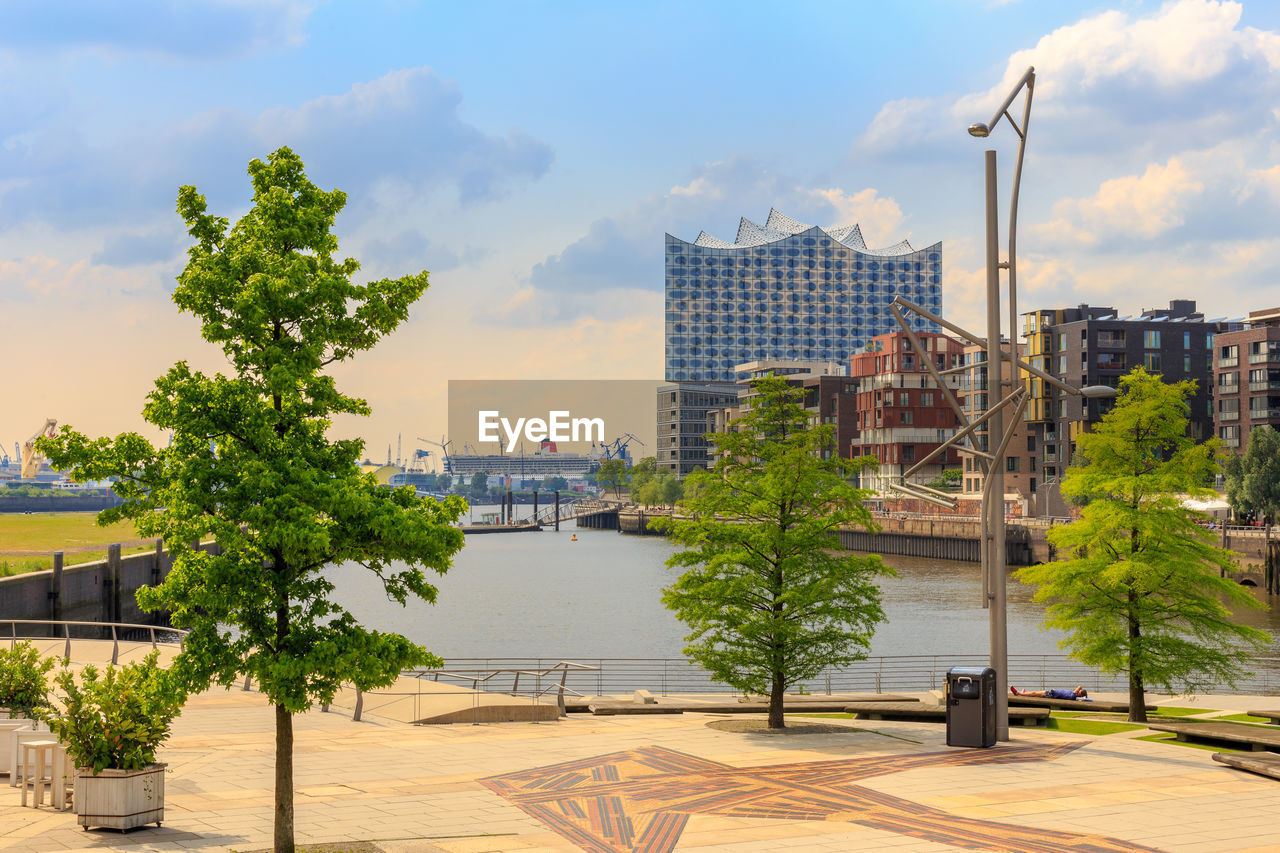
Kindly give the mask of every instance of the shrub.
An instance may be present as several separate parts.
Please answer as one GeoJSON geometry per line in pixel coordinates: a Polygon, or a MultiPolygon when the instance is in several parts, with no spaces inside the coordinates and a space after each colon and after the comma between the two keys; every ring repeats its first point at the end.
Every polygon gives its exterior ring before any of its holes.
{"type": "Polygon", "coordinates": [[[8,708],[11,713],[30,717],[48,704],[48,687],[46,677],[54,665],[54,659],[42,659],[34,645],[24,640],[10,649],[0,648],[0,707],[8,708]]]}
{"type": "Polygon", "coordinates": [[[59,699],[62,709],[47,711],[41,715],[65,746],[76,767],[88,767],[97,775],[102,769],[141,770],[154,763],[157,749],[169,737],[172,721],[181,711],[186,695],[169,673],[156,665],[158,652],[152,652],[143,661],[118,667],[109,665],[102,674],[92,665],[86,665],[78,677],[65,667],[54,679],[63,694],[59,699]]]}

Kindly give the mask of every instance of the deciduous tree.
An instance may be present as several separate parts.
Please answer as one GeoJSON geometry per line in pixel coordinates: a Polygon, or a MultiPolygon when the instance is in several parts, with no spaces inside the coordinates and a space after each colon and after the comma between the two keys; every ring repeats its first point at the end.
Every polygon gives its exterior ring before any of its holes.
{"type": "Polygon", "coordinates": [[[1061,485],[1063,495],[1086,500],[1078,521],[1050,530],[1048,539],[1066,558],[1018,570],[1019,580],[1037,585],[1036,600],[1048,605],[1046,625],[1068,633],[1063,645],[1074,658],[1108,673],[1126,673],[1129,684],[1130,721],[1145,722],[1145,691],[1150,685],[1181,692],[1232,682],[1242,674],[1242,659],[1269,640],[1265,633],[1233,622],[1232,608],[1260,606],[1250,594],[1221,573],[1235,567],[1232,553],[1214,546],[1213,534],[1198,523],[1204,516],[1184,507],[1182,497],[1212,494],[1206,486],[1217,469],[1218,440],[1197,444],[1187,435],[1188,399],[1196,385],[1191,381],[1169,384],[1139,368],[1121,379],[1119,400],[1091,432],[1079,435],[1075,457],[1061,485]]]}
{"type": "Polygon", "coordinates": [[[275,851],[294,851],[292,715],[331,701],[343,682],[367,690],[391,684],[403,669],[439,661],[403,636],[366,629],[333,597],[325,567],[350,561],[364,566],[390,599],[404,605],[412,596],[434,602],[436,592],[423,569],[444,573],[464,540],[453,524],[465,509],[461,499],[418,500],[412,488],[387,489],[357,469],[364,443],[326,437],[333,414],[368,415],[368,404],[339,391],[327,367],[369,349],[399,324],[427,287],[427,272],[360,285],[351,282],[359,263],[338,258],[332,222],[346,201],[342,191],[322,191],[308,180],[298,156],[284,147],[264,161],[250,161],[253,207],[233,226],[211,213],[194,186],[181,187],[177,207],[194,242],[173,296],[176,306],[200,320],[203,337],[223,350],[232,371],[208,376],[180,361],[158,380],[143,410],[146,421],[173,434],[172,446],[158,449],[134,432],[96,440],[70,429],[41,445],[55,465],[82,480],[117,476],[124,506],[101,513],[101,521],[132,518],[141,536],[163,536],[175,557],[172,570],[160,587],[140,590],[138,600],[146,610],[169,610],[174,625],[190,629],[173,670],[190,689],[233,684],[241,673],[250,675],[274,707],[276,724],[275,851]],[[219,549],[204,552],[187,544],[210,536],[219,549]]]}
{"type": "Polygon", "coordinates": [[[783,700],[787,688],[818,675],[825,666],[845,666],[866,655],[876,624],[884,618],[876,577],[892,572],[877,557],[841,551],[834,536],[842,526],[875,527],[862,502],[871,494],[849,484],[865,462],[842,459],[834,450],[834,426],[811,426],[801,391],[774,377],[756,381],[753,405],[724,433],[710,436],[718,462],[712,470],[689,473],[681,517],[657,521],[683,549],[667,561],[685,572],[664,594],[663,601],[691,630],[685,652],[706,668],[714,678],[746,692],[769,694],[769,728],[785,727],[783,700]]]}
{"type": "Polygon", "coordinates": [[[621,488],[628,483],[627,467],[621,459],[611,459],[602,462],[596,473],[596,484],[604,489],[613,489],[616,498],[620,496],[621,488]]]}
{"type": "Polygon", "coordinates": [[[1242,456],[1232,453],[1227,457],[1224,467],[1226,478],[1226,496],[1233,510],[1238,514],[1259,514],[1264,524],[1264,570],[1267,593],[1280,592],[1280,580],[1277,576],[1277,568],[1271,554],[1270,541],[1271,527],[1280,508],[1280,432],[1268,425],[1258,425],[1250,431],[1246,449],[1242,456]]]}

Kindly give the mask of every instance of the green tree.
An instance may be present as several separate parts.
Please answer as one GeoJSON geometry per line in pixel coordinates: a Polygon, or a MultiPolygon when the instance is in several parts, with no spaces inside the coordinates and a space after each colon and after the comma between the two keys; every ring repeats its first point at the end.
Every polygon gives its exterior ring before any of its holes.
{"type": "Polygon", "coordinates": [[[437,489],[442,492],[447,492],[452,488],[453,479],[449,474],[437,474],[437,489]]]}
{"type": "Polygon", "coordinates": [[[658,472],[656,457],[646,457],[637,461],[629,471],[629,477],[630,489],[633,495],[655,477],[658,472]]]}
{"type": "Polygon", "coordinates": [[[663,594],[663,601],[691,631],[685,652],[719,680],[743,691],[769,694],[769,728],[784,728],[783,700],[787,688],[817,675],[824,667],[846,665],[865,656],[876,624],[884,618],[876,578],[892,572],[877,557],[840,551],[832,537],[847,524],[873,530],[872,520],[862,501],[870,495],[849,483],[864,464],[825,453],[835,446],[833,425],[810,426],[802,391],[773,376],[752,383],[759,395],[728,432],[710,436],[718,460],[713,470],[692,472],[686,479],[692,496],[683,501],[684,517],[656,520],[683,549],[668,559],[668,566],[684,568],[682,576],[663,594]]]}
{"type": "Polygon", "coordinates": [[[1241,674],[1242,652],[1267,642],[1266,633],[1233,622],[1230,607],[1260,607],[1251,595],[1221,573],[1234,567],[1232,553],[1214,546],[1212,533],[1196,523],[1204,517],[1184,507],[1181,498],[1212,493],[1205,485],[1217,469],[1218,440],[1196,444],[1187,436],[1188,398],[1194,392],[1195,382],[1167,384],[1139,367],[1121,379],[1119,400],[1094,428],[1078,437],[1076,456],[1061,485],[1063,495],[1088,499],[1077,522],[1050,530],[1048,539],[1066,559],[1020,569],[1018,579],[1037,586],[1036,600],[1047,605],[1046,625],[1068,633],[1062,644],[1075,659],[1109,673],[1126,673],[1129,683],[1130,721],[1145,722],[1145,689],[1156,685],[1171,691],[1194,690],[1219,683],[1232,684],[1241,674]]]}
{"type": "Polygon", "coordinates": [[[544,477],[541,484],[541,488],[548,491],[565,490],[568,488],[568,482],[565,477],[548,475],[544,477]]]}
{"type": "Polygon", "coordinates": [[[223,349],[231,374],[206,375],[180,362],[157,380],[144,409],[144,419],[173,436],[171,446],[157,449],[136,433],[92,440],[71,429],[41,445],[55,465],[83,480],[118,475],[123,506],[100,513],[102,523],[130,517],[142,536],[164,536],[175,562],[163,585],[138,591],[138,601],[146,610],[169,610],[174,624],[190,630],[173,670],[189,690],[234,683],[242,672],[252,677],[274,708],[276,731],[274,847],[280,853],[294,851],[292,715],[331,701],[342,682],[367,690],[391,684],[405,668],[439,663],[437,658],[401,636],[364,628],[334,599],[326,567],[351,561],[367,568],[389,597],[403,605],[411,596],[434,602],[436,592],[423,569],[444,573],[464,540],[453,524],[466,508],[461,499],[417,499],[412,488],[384,489],[357,468],[362,441],[325,438],[334,414],[368,415],[365,401],[340,393],[326,367],[372,347],[407,317],[409,307],[427,288],[427,272],[361,285],[351,283],[359,263],[334,258],[339,246],[330,229],[346,195],[321,190],[306,178],[301,160],[286,147],[249,163],[254,205],[235,225],[207,213],[206,201],[191,185],[180,188],[177,207],[194,242],[173,296],[176,306],[200,320],[203,338],[223,349]],[[198,551],[186,544],[211,536],[221,552],[198,551]]]}
{"type": "Polygon", "coordinates": [[[489,494],[488,475],[482,472],[478,472],[473,474],[469,485],[469,489],[473,499],[480,500],[487,500],[489,494]]]}
{"type": "Polygon", "coordinates": [[[612,489],[616,497],[620,497],[620,491],[628,482],[628,472],[625,464],[622,460],[613,459],[602,462],[596,473],[596,482],[602,489],[612,489]]]}
{"type": "Polygon", "coordinates": [[[631,485],[631,496],[634,501],[646,505],[674,506],[683,496],[683,488],[681,480],[670,472],[665,470],[657,472],[637,486],[633,477],[631,485]]]}
{"type": "Polygon", "coordinates": [[[1227,499],[1236,515],[1259,514],[1264,522],[1264,564],[1265,586],[1268,593],[1280,592],[1280,584],[1270,547],[1271,527],[1280,508],[1280,432],[1268,425],[1259,425],[1251,429],[1244,455],[1228,454],[1224,466],[1227,499]]]}

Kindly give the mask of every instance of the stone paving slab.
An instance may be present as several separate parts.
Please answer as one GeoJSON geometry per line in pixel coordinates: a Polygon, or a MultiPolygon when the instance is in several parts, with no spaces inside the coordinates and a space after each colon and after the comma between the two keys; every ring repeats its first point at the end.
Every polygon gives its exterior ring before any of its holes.
{"type": "MultiPolygon", "coordinates": [[[[724,732],[706,727],[713,715],[569,718],[556,722],[413,727],[372,715],[355,724],[347,714],[313,712],[295,718],[298,841],[305,843],[373,840],[386,853],[465,853],[496,850],[555,851],[634,849],[587,845],[571,826],[593,827],[591,816],[539,819],[540,798],[522,780],[538,778],[538,769],[573,764],[587,768],[585,778],[564,776],[561,785],[587,786],[558,799],[566,804],[597,799],[619,798],[622,815],[637,825],[647,813],[639,802],[685,819],[668,847],[634,846],[649,851],[952,851],[962,849],[1018,850],[1027,832],[1058,850],[1258,851],[1280,849],[1280,783],[1215,764],[1209,751],[1121,736],[1091,737],[1037,729],[1013,730],[1010,744],[987,750],[946,749],[942,727],[911,722],[826,720],[848,726],[848,732],[810,735],[724,732]],[[627,779],[656,762],[652,778],[627,779]],[[993,846],[973,846],[987,832],[993,846]]],[[[0,784],[0,850],[26,853],[51,851],[258,850],[271,845],[273,714],[258,693],[218,690],[191,699],[161,757],[168,763],[166,825],[125,834],[80,831],[72,814],[18,806],[18,790],[0,784]]],[[[1197,697],[1173,703],[1228,711],[1277,702],[1252,697],[1197,697]]]]}

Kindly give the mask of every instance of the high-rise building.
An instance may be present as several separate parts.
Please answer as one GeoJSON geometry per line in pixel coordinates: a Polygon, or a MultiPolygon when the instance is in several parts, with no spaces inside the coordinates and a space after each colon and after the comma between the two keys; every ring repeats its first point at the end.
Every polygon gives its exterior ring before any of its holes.
{"type": "Polygon", "coordinates": [[[709,468],[711,464],[708,453],[710,445],[704,437],[708,430],[708,414],[736,407],[740,388],[735,383],[677,383],[659,386],[657,393],[657,445],[655,457],[658,468],[682,477],[699,467],[709,468]]]}
{"type": "MultiPolygon", "coordinates": [[[[1030,516],[1037,514],[1035,501],[1036,491],[1042,480],[1036,435],[1024,417],[1015,424],[1003,461],[1005,515],[1030,516]]],[[[1001,397],[993,394],[988,387],[986,350],[978,345],[966,345],[963,351],[963,363],[971,368],[963,372],[961,405],[969,422],[977,421],[987,410],[989,403],[998,403],[1001,397]]],[[[965,447],[959,447],[959,454],[962,461],[961,492],[957,497],[962,514],[978,515],[985,484],[983,460],[965,447]]],[[[985,424],[972,433],[975,447],[980,451],[991,452],[991,439],[985,424]]],[[[1005,339],[1001,345],[1006,362],[1003,370],[1007,386],[1009,342],[1005,339]]],[[[1002,426],[1007,429],[1015,409],[1007,408],[1002,426]]],[[[1025,345],[1019,345],[1020,356],[1025,357],[1025,345]]]]}
{"type": "MultiPolygon", "coordinates": [[[[1196,394],[1189,401],[1190,434],[1198,441],[1213,433],[1213,336],[1241,325],[1220,320],[1207,321],[1193,300],[1172,300],[1168,308],[1144,310],[1139,316],[1120,316],[1114,308],[1083,305],[1073,308],[1032,311],[1024,314],[1028,363],[1073,386],[1106,385],[1117,386],[1121,376],[1139,365],[1171,382],[1191,379],[1197,382],[1196,394]]],[[[1088,399],[1062,392],[1033,376],[1027,380],[1031,396],[1026,417],[1036,433],[1044,483],[1057,483],[1072,460],[1076,438],[1113,405],[1113,399],[1088,399]]]]}
{"type": "MultiPolygon", "coordinates": [[[[693,243],[666,234],[665,271],[665,377],[668,382],[736,382],[735,364],[771,359],[845,362],[875,336],[897,329],[887,306],[898,294],[940,315],[942,310],[941,243],[917,251],[905,240],[886,248],[867,248],[858,225],[824,228],[805,225],[772,209],[764,226],[742,219],[733,244],[701,233],[693,243]]],[[[937,331],[933,324],[908,314],[913,329],[937,331]]]]}
{"type": "Polygon", "coordinates": [[[1246,327],[1239,330],[1219,332],[1214,339],[1215,362],[1214,369],[1215,418],[1218,436],[1226,446],[1242,454],[1247,445],[1249,434],[1253,428],[1264,425],[1280,428],[1280,308],[1250,312],[1246,327]]]}

